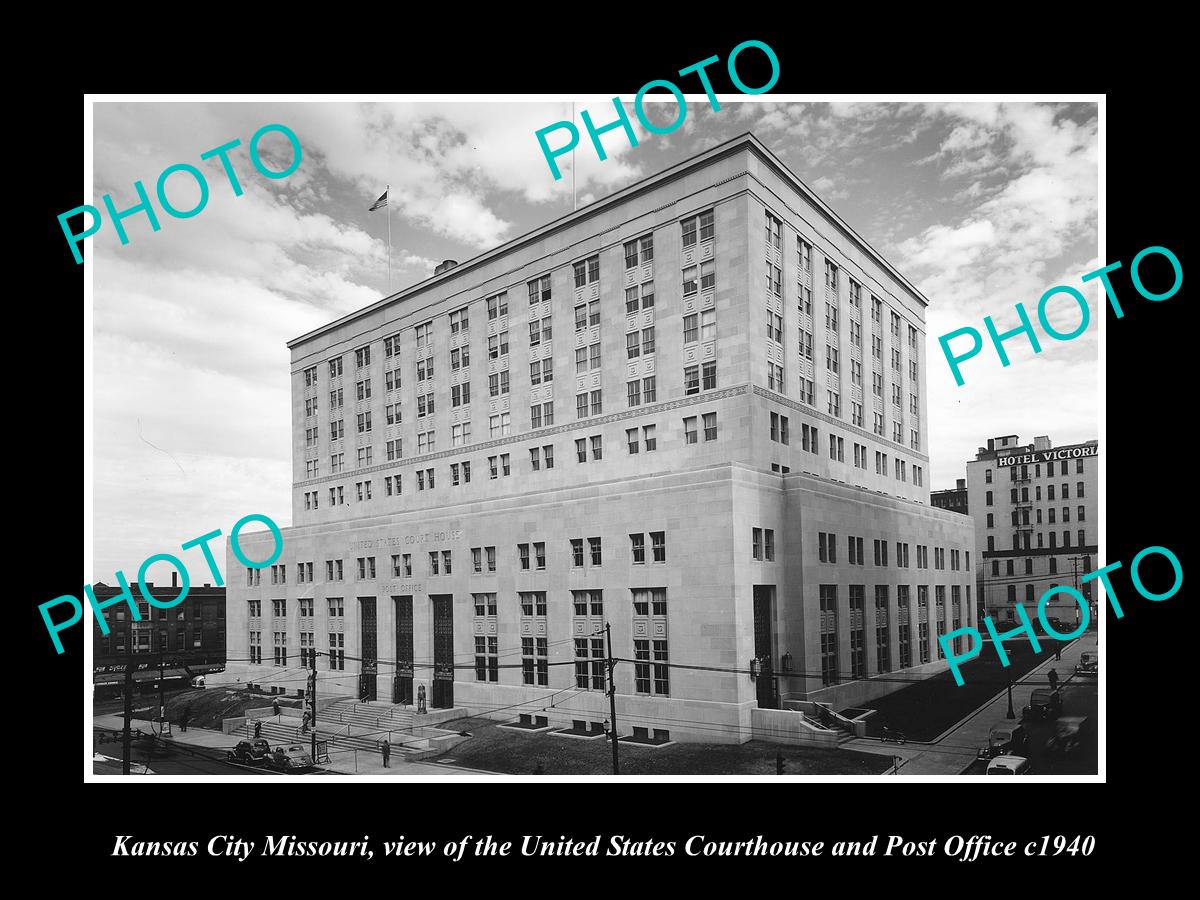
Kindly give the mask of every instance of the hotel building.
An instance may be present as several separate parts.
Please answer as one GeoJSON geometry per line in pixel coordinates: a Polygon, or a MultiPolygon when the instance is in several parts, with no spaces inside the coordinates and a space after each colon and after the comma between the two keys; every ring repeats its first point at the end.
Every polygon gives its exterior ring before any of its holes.
{"type": "MultiPolygon", "coordinates": [[[[1055,448],[1047,436],[1035,437],[1033,444],[1021,445],[1017,434],[992,438],[967,465],[968,502],[973,517],[981,559],[977,572],[977,590],[983,610],[998,623],[1016,620],[1015,605],[1021,602],[1032,620],[1044,591],[1061,584],[1077,588],[1094,608],[1093,582],[1081,584],[1078,579],[1094,570],[1098,548],[1098,442],[1094,440],[1055,448]]],[[[1047,604],[1045,615],[1074,626],[1082,613],[1071,595],[1057,594],[1047,604]]]]}
{"type": "MultiPolygon", "coordinates": [[[[229,555],[229,676],[301,691],[315,649],[322,693],[408,703],[424,689],[430,706],[504,718],[533,713],[552,724],[595,728],[608,718],[604,626],[611,626],[619,732],[689,740],[746,741],[757,733],[756,710],[779,710],[790,698],[826,701],[839,710],[944,668],[936,635],[974,621],[971,520],[929,506],[924,296],[755,138],[745,134],[547,225],[289,342],[292,355],[293,519],[276,565],[252,571],[229,555]]],[[[247,556],[265,561],[273,541],[265,532],[241,537],[247,556]]]]}

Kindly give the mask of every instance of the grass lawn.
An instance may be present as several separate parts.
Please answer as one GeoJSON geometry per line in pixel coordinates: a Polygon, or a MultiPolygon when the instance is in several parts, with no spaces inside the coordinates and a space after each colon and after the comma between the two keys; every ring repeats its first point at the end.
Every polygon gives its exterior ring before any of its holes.
{"type": "MultiPolygon", "coordinates": [[[[854,751],[814,749],[752,741],[744,744],[678,743],[658,750],[621,743],[619,748],[620,774],[641,775],[664,774],[723,774],[776,775],[776,753],[782,753],[788,775],[821,774],[877,774],[892,765],[888,757],[854,751]]],[[[534,774],[540,764],[545,774],[611,774],[611,744],[604,739],[586,741],[554,736],[548,733],[532,734],[497,728],[498,722],[480,718],[463,718],[439,725],[445,729],[471,731],[472,737],[448,751],[439,761],[452,758],[457,765],[510,774],[534,774]]]]}
{"type": "MultiPolygon", "coordinates": [[[[885,696],[858,706],[878,710],[867,719],[869,736],[880,736],[884,725],[903,731],[909,740],[930,741],[1004,689],[1010,676],[1016,681],[1031,669],[1054,655],[1054,646],[1066,647],[1070,644],[1046,640],[1042,654],[1035,654],[1027,642],[1009,642],[1005,648],[1010,660],[1010,666],[1004,669],[990,643],[985,643],[981,656],[960,666],[964,685],[958,686],[949,670],[885,696]]],[[[1064,664],[1057,667],[1060,678],[1065,678],[1068,672],[1064,664]]]]}
{"type": "MultiPolygon", "coordinates": [[[[244,690],[220,687],[172,692],[166,695],[166,715],[173,725],[177,724],[184,707],[189,708],[189,727],[219,728],[222,718],[242,716],[247,709],[270,707],[274,698],[270,695],[252,694],[244,690]]],[[[150,720],[158,715],[158,694],[134,697],[132,715],[133,719],[150,720]]],[[[96,713],[120,713],[124,710],[123,701],[107,701],[93,705],[96,713]]],[[[298,706],[300,701],[296,699],[279,697],[281,706],[298,706]]]]}

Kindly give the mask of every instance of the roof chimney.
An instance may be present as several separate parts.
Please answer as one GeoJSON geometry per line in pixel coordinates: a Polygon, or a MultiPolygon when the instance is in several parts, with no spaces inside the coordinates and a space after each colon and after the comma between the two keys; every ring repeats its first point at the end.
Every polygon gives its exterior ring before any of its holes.
{"type": "Polygon", "coordinates": [[[457,266],[459,262],[449,259],[444,261],[435,268],[434,275],[439,275],[457,266]]]}
{"type": "Polygon", "coordinates": [[[966,478],[961,478],[956,480],[956,489],[961,490],[966,489],[966,478]]]}
{"type": "Polygon", "coordinates": [[[172,572],[172,587],[177,589],[178,585],[178,572],[172,572]]]}

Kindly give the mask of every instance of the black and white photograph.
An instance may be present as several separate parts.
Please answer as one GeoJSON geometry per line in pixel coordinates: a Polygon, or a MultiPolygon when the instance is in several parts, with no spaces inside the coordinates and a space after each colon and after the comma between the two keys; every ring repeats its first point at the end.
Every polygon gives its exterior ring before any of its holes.
{"type": "Polygon", "coordinates": [[[79,239],[93,271],[93,503],[109,512],[93,534],[91,635],[93,776],[465,778],[604,775],[861,777],[1099,775],[1101,617],[1096,595],[1102,515],[1098,317],[1106,304],[1101,283],[1080,278],[1102,267],[1098,100],[793,101],[766,93],[675,99],[666,90],[631,101],[467,100],[185,102],[97,99],[92,108],[95,213],[96,234],[79,239]],[[1037,301],[1057,284],[1077,285],[1076,296],[1037,301]]]}

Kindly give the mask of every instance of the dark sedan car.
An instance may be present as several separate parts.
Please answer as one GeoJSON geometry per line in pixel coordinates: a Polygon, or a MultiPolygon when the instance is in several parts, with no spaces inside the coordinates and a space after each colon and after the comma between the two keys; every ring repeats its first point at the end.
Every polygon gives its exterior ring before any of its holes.
{"type": "Polygon", "coordinates": [[[1061,712],[1062,706],[1061,695],[1059,691],[1039,688],[1032,692],[1029,704],[1023,708],[1021,716],[1022,720],[1044,720],[1056,717],[1061,712]]]}
{"type": "Polygon", "coordinates": [[[242,740],[231,750],[227,752],[227,758],[232,761],[254,766],[261,765],[268,761],[271,751],[268,741],[260,738],[252,740],[242,740]]]}
{"type": "Polygon", "coordinates": [[[292,772],[305,771],[312,768],[313,763],[311,758],[303,746],[297,745],[285,746],[281,745],[271,752],[267,761],[271,768],[284,772],[292,772]]]}

